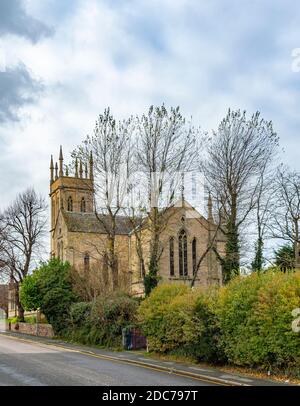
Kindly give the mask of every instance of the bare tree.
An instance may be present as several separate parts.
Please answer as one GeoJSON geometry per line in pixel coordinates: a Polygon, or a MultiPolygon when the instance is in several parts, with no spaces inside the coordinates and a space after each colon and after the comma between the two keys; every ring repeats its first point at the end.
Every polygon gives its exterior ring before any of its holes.
{"type": "Polygon", "coordinates": [[[34,261],[37,257],[40,251],[42,239],[45,233],[46,221],[45,211],[47,207],[43,198],[37,195],[34,189],[30,188],[18,195],[16,199],[0,216],[1,249],[0,254],[0,270],[1,274],[6,276],[14,285],[19,318],[24,321],[24,311],[19,298],[19,289],[23,279],[29,274],[34,261]]]}
{"type": "Polygon", "coordinates": [[[124,204],[124,200],[128,192],[128,181],[132,168],[132,132],[134,127],[132,118],[117,122],[112,115],[109,108],[99,116],[92,136],[87,136],[86,140],[73,152],[72,156],[87,161],[89,158],[92,162],[94,183],[93,181],[95,201],[94,200],[95,215],[104,228],[107,234],[107,243],[105,252],[103,254],[111,274],[114,289],[118,287],[118,257],[116,249],[116,235],[117,217],[122,214],[122,209],[124,204]]]}
{"type": "Polygon", "coordinates": [[[163,248],[161,244],[160,237],[168,222],[167,215],[167,210],[175,201],[176,192],[181,181],[181,176],[184,172],[193,168],[197,154],[195,134],[199,131],[188,124],[181,114],[178,107],[167,110],[163,104],[161,107],[150,107],[148,113],[137,118],[137,136],[136,161],[141,172],[142,181],[145,186],[145,206],[147,214],[147,226],[150,232],[150,255],[148,267],[148,273],[144,276],[145,290],[148,294],[157,283],[159,261],[163,248]]]}
{"type": "Polygon", "coordinates": [[[271,237],[291,243],[294,249],[294,253],[295,263],[297,258],[298,246],[300,242],[300,231],[299,227],[300,215],[300,172],[292,171],[285,167],[280,167],[277,172],[276,182],[274,186],[273,192],[276,199],[276,204],[273,211],[272,220],[269,229],[271,237]]]}
{"type": "Polygon", "coordinates": [[[222,263],[224,283],[229,281],[234,273],[239,273],[240,261],[240,229],[257,202],[257,197],[260,176],[267,160],[272,156],[278,145],[278,138],[272,127],[272,122],[268,122],[260,118],[258,111],[248,120],[245,112],[229,110],[227,115],[221,122],[217,131],[213,133],[208,147],[207,156],[204,163],[204,171],[209,187],[212,191],[213,197],[217,200],[226,221],[226,227],[221,228],[227,238],[225,258],[222,263]]]}

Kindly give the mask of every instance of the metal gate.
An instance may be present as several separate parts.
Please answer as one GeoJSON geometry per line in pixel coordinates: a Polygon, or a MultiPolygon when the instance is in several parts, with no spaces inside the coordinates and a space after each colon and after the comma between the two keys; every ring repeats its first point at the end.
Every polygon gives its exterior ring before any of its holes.
{"type": "Polygon", "coordinates": [[[131,329],[126,328],[122,330],[122,336],[123,348],[127,350],[134,350],[146,348],[147,344],[147,341],[145,336],[143,336],[139,330],[135,328],[131,328],[131,329]]]}

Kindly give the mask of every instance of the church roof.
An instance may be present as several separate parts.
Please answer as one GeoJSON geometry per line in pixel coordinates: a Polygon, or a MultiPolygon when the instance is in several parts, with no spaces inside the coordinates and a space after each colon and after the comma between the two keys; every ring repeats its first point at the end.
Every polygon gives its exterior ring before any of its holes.
{"type": "MultiPolygon", "coordinates": [[[[106,234],[105,224],[108,224],[109,218],[107,215],[100,214],[97,216],[93,213],[89,213],[73,212],[63,211],[63,215],[67,228],[69,232],[95,233],[106,234]]],[[[116,216],[116,235],[128,235],[132,228],[129,218],[125,216],[116,216]]]]}

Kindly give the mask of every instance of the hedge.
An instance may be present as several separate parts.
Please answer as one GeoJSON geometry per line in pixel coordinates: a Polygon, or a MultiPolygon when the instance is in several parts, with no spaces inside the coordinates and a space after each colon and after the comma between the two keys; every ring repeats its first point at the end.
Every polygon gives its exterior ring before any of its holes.
{"type": "Polygon", "coordinates": [[[147,337],[150,350],[160,352],[171,352],[194,357],[200,360],[211,361],[222,359],[219,349],[216,345],[219,335],[218,327],[215,316],[214,307],[217,294],[215,290],[208,290],[206,291],[198,289],[192,290],[186,286],[174,284],[168,285],[163,284],[154,289],[151,294],[141,305],[138,312],[140,324],[144,333],[147,337]]]}
{"type": "Polygon", "coordinates": [[[299,374],[300,368],[300,334],[293,331],[291,325],[293,320],[292,311],[300,306],[300,272],[292,273],[268,272],[260,275],[255,273],[246,278],[237,278],[220,291],[218,307],[218,318],[222,335],[222,348],[229,362],[239,365],[268,369],[294,370],[299,374]]]}
{"type": "Polygon", "coordinates": [[[135,326],[137,309],[139,302],[125,293],[120,292],[116,292],[109,295],[99,297],[92,303],[81,302],[72,304],[69,313],[68,330],[64,333],[65,337],[73,341],[80,342],[86,344],[97,345],[114,348],[120,348],[122,343],[122,329],[128,327],[135,326]]]}
{"type": "Polygon", "coordinates": [[[147,337],[150,350],[167,353],[179,353],[186,356],[191,356],[198,360],[220,363],[228,362],[235,365],[259,368],[263,370],[278,370],[300,376],[300,334],[292,330],[293,310],[300,307],[300,272],[285,273],[271,271],[261,274],[255,273],[247,277],[237,277],[227,285],[219,289],[193,289],[180,285],[161,285],[154,289],[150,295],[141,305],[138,312],[139,321],[143,331],[147,337]]]}

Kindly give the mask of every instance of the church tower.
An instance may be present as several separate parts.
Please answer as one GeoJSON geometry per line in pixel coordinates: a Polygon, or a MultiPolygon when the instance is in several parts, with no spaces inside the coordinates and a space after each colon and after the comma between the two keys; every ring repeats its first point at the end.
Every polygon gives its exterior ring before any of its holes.
{"type": "Polygon", "coordinates": [[[51,255],[64,260],[64,234],[61,228],[61,217],[64,212],[87,213],[94,213],[94,195],[93,172],[93,157],[91,152],[89,160],[89,164],[83,163],[76,158],[75,165],[75,173],[73,177],[69,175],[68,167],[64,167],[62,147],[60,147],[59,158],[59,164],[53,162],[53,158],[51,155],[50,166],[50,190],[51,214],[51,255]]]}

